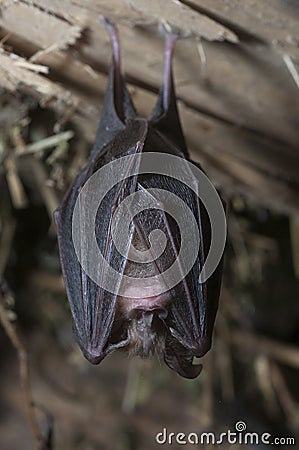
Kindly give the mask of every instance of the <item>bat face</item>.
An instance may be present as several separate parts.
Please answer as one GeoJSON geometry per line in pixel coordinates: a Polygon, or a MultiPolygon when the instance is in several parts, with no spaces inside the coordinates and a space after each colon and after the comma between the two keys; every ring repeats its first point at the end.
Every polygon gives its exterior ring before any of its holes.
{"type": "Polygon", "coordinates": [[[211,228],[207,211],[197,193],[200,187],[193,172],[187,167],[188,155],[177,110],[171,68],[172,53],[175,39],[172,35],[166,38],[165,63],[163,85],[156,105],[149,119],[138,118],[120,72],[119,42],[116,28],[107,20],[103,20],[112,40],[113,58],[103,111],[95,142],[88,164],[78,175],[55,213],[62,270],[73,318],[73,325],[77,341],[87,359],[96,365],[114,349],[123,348],[133,355],[148,357],[157,353],[162,354],[167,365],[181,375],[188,378],[194,378],[201,372],[201,365],[192,365],[193,356],[203,356],[210,348],[213,328],[218,302],[221,279],[221,262],[211,276],[200,284],[199,278],[212,241],[211,228]],[[130,165],[145,159],[156,163],[156,170],[131,170],[130,165]],[[124,161],[119,179],[111,172],[106,176],[102,175],[109,168],[124,161]],[[177,161],[183,178],[165,175],[177,161]],[[85,189],[96,176],[99,181],[87,196],[85,189]],[[100,264],[93,256],[95,249],[105,258],[100,264]],[[74,240],[74,222],[78,224],[79,238],[74,240]],[[106,195],[99,201],[101,188],[107,184],[106,195]],[[96,208],[91,208],[94,198],[98,203],[96,208]],[[189,255],[193,255],[192,264],[188,266],[189,255]],[[181,248],[187,248],[182,259],[181,248]],[[88,227],[89,221],[93,226],[92,233],[88,227]],[[94,242],[88,239],[94,233],[94,242]],[[197,241],[199,249],[193,250],[197,241]],[[142,208],[145,199],[147,206],[142,208]]]}
{"type": "MultiPolygon", "coordinates": [[[[149,281],[151,277],[164,272],[174,263],[180,247],[180,235],[178,226],[172,218],[163,211],[151,210],[146,210],[135,217],[137,228],[132,237],[132,253],[136,249],[143,252],[150,250],[150,244],[146,239],[154,229],[159,229],[167,236],[171,236],[167,241],[162,255],[153,262],[143,264],[132,262],[130,253],[123,273],[133,278],[125,288],[124,295],[117,297],[116,310],[116,322],[121,323],[121,330],[127,330],[129,342],[126,348],[131,355],[146,357],[152,356],[156,353],[165,354],[167,336],[170,336],[171,316],[171,311],[177,301],[181,301],[178,286],[168,290],[166,284],[149,281]],[[138,286],[134,281],[135,276],[142,281],[138,286]],[[154,290],[157,286],[162,293],[156,295],[154,290]]],[[[151,177],[142,183],[147,189],[154,186],[165,187],[165,181],[160,177],[151,177]]]]}
{"type": "MultiPolygon", "coordinates": [[[[169,241],[167,246],[162,261],[160,257],[155,263],[135,263],[128,260],[125,267],[124,274],[141,280],[141,284],[137,285],[133,281],[126,286],[123,295],[117,297],[116,310],[116,323],[118,321],[123,329],[127,330],[129,341],[127,349],[131,355],[137,355],[143,357],[149,357],[156,353],[163,354],[165,350],[165,342],[167,331],[166,320],[168,316],[170,306],[173,302],[173,294],[170,290],[157,295],[156,296],[153,288],[158,286],[152,282],[148,282],[149,278],[160,272],[163,273],[173,261],[174,254],[169,241]]],[[[157,211],[148,211],[148,210],[136,217],[136,218],[142,230],[148,232],[150,228],[156,229],[157,215],[157,211]],[[144,227],[145,222],[151,226],[144,227]]],[[[150,247],[143,237],[135,230],[132,240],[132,249],[136,249],[143,252],[149,250],[150,247]]],[[[164,217],[158,217],[160,228],[163,221],[164,217]]],[[[163,232],[168,233],[168,229],[165,226],[163,232]]],[[[162,285],[160,290],[164,291],[166,287],[162,285]]],[[[129,258],[133,256],[129,254],[129,258]]]]}

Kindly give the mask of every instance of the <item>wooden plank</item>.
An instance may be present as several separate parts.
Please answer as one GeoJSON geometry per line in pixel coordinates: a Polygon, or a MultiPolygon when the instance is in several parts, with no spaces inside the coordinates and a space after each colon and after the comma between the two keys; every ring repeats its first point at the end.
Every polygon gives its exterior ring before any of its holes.
{"type": "MultiPolygon", "coordinates": [[[[272,48],[255,43],[235,45],[212,43],[203,44],[207,62],[207,68],[203,78],[196,43],[190,39],[177,45],[175,65],[179,97],[191,107],[207,114],[255,131],[283,142],[287,145],[298,146],[298,137],[299,121],[298,90],[281,56],[272,48]]],[[[163,41],[158,35],[155,27],[134,28],[122,25],[120,29],[126,71],[129,79],[140,85],[157,90],[160,84],[162,75],[163,41]]],[[[122,13],[123,2],[117,0],[105,7],[102,1],[94,2],[86,1],[81,8],[82,13],[78,17],[78,22],[82,25],[83,17],[88,31],[88,38],[78,41],[76,58],[98,70],[108,66],[110,47],[106,33],[98,22],[97,11],[105,13],[114,8],[114,14],[129,21],[128,8],[122,13]],[[89,10],[93,4],[93,11],[89,10]]],[[[75,25],[77,19],[73,16],[74,12],[68,0],[63,0],[59,9],[67,12],[70,5],[71,17],[75,25]],[[62,3],[67,6],[62,8],[62,3]]],[[[18,23],[10,23],[8,31],[19,34],[18,23]]],[[[48,9],[54,7],[53,13],[57,13],[58,3],[48,4],[48,9]]],[[[37,62],[45,63],[42,57],[37,62]]],[[[38,0],[42,7],[44,0],[38,0]]],[[[78,11],[78,1],[75,6],[78,11]]],[[[134,8],[133,14],[137,14],[134,8]]],[[[63,66],[59,71],[63,72],[63,66]]]]}
{"type": "Polygon", "coordinates": [[[183,35],[188,36],[192,35],[195,36],[202,37],[210,41],[226,41],[237,43],[239,38],[232,31],[206,16],[198,12],[195,12],[188,6],[178,1],[177,2],[166,0],[163,1],[163,7],[160,0],[151,0],[150,2],[146,0],[126,0],[125,2],[131,6],[135,10],[141,13],[147,20],[151,20],[155,23],[167,23],[170,28],[178,29],[183,35]]]}
{"type": "Polygon", "coordinates": [[[56,49],[62,49],[74,43],[81,36],[81,27],[78,25],[72,25],[64,20],[62,20],[57,17],[39,9],[32,5],[20,2],[9,3],[9,4],[2,9],[0,17],[0,26],[4,27],[10,31],[15,32],[24,39],[29,41],[39,47],[44,48],[52,47],[56,49]]]}
{"type": "Polygon", "coordinates": [[[235,30],[242,42],[242,30],[245,34],[244,38],[251,36],[263,40],[279,51],[289,53],[297,59],[299,56],[299,29],[298,25],[299,9],[299,4],[297,0],[264,0],[261,2],[257,0],[248,0],[241,2],[238,0],[208,0],[187,0],[183,2],[202,12],[235,30]]]}
{"type": "MultiPolygon", "coordinates": [[[[269,13],[269,29],[266,34],[260,31],[267,18],[266,1],[259,10],[264,16],[259,25],[248,27],[259,20],[254,15],[254,2],[250,1],[236,9],[236,15],[232,15],[232,7],[219,8],[220,19],[235,31],[247,29],[248,39],[240,32],[240,44],[201,41],[206,59],[206,69],[202,68],[198,48],[198,40],[189,38],[178,42],[175,54],[175,79],[184,126],[193,157],[202,161],[214,180],[229,192],[252,195],[262,203],[287,212],[296,213],[299,209],[298,203],[299,163],[298,157],[299,117],[298,89],[287,68],[280,52],[270,43],[262,41],[275,35],[275,15],[269,13]],[[250,32],[255,37],[249,40],[250,32]]],[[[81,132],[91,141],[94,137],[107,80],[106,74],[111,56],[110,43],[106,32],[98,22],[98,12],[111,16],[118,22],[122,45],[123,63],[134,99],[141,114],[147,115],[154,103],[161,82],[163,69],[163,38],[157,33],[156,19],[145,12],[136,11],[120,0],[113,0],[105,5],[102,0],[90,1],[53,0],[50,4],[44,0],[36,0],[37,10],[47,15],[48,10],[64,23],[84,30],[81,38],[68,49],[50,48],[55,38],[48,42],[50,47],[38,46],[37,38],[24,40],[24,31],[19,31],[18,20],[10,16],[10,21],[3,21],[2,37],[8,32],[13,33],[7,43],[12,46],[13,51],[49,68],[50,78],[16,66],[8,52],[0,52],[2,76],[0,83],[10,89],[28,89],[44,103],[52,97],[55,101],[52,105],[66,111],[73,102],[78,106],[73,119],[81,132]]],[[[277,21],[277,33],[287,32],[287,13],[283,17],[285,29],[277,21]]],[[[201,3],[214,14],[213,0],[207,0],[201,3]]],[[[35,21],[28,16],[27,30],[35,21]]],[[[293,17],[290,17],[290,29],[293,33],[293,17]]],[[[45,35],[52,29],[45,26],[45,35]]]]}

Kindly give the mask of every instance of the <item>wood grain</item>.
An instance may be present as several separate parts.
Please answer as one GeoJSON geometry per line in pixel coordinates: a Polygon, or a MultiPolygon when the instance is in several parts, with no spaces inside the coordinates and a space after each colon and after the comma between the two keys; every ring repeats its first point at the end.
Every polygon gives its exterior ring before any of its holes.
{"type": "Polygon", "coordinates": [[[122,46],[123,65],[131,92],[141,115],[148,114],[154,102],[162,79],[164,42],[157,25],[162,22],[189,37],[178,42],[175,54],[175,78],[180,110],[187,138],[193,157],[202,163],[215,182],[230,195],[241,194],[252,197],[262,204],[287,213],[299,215],[299,153],[298,148],[299,126],[299,91],[285,62],[284,55],[288,55],[294,65],[295,70],[299,70],[299,31],[298,26],[299,4],[294,1],[267,0],[263,2],[249,0],[245,2],[206,0],[165,1],[115,0],[108,2],[97,0],[10,1],[1,0],[0,37],[10,34],[0,54],[0,84],[7,89],[24,91],[36,96],[42,104],[49,103],[63,114],[73,104],[77,108],[73,119],[79,130],[89,141],[93,141],[101,109],[111,52],[108,38],[97,17],[102,14],[110,17],[118,23],[122,46]],[[15,55],[21,56],[25,61],[49,67],[49,74],[37,73],[23,66],[15,66],[15,55]],[[206,65],[200,59],[198,44],[204,53],[206,65]]]}

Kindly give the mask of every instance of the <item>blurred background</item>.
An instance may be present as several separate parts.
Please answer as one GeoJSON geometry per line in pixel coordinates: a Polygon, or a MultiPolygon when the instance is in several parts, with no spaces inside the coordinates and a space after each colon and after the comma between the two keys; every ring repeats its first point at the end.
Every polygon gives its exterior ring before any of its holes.
{"type": "MultiPolygon", "coordinates": [[[[280,438],[299,437],[299,200],[299,71],[298,28],[299,6],[296,1],[267,0],[261,3],[250,0],[244,2],[207,0],[150,2],[113,0],[107,5],[100,0],[46,2],[38,0],[32,4],[21,2],[2,2],[0,20],[0,320],[0,449],[35,449],[34,432],[48,437],[41,448],[71,450],[159,448],[156,437],[165,427],[168,433],[190,433],[235,431],[236,422],[245,422],[248,431],[280,438]],[[212,350],[200,361],[205,368],[196,380],[185,380],[168,369],[163,361],[132,359],[120,351],[113,353],[98,366],[93,366],[84,359],[74,342],[69,308],[61,275],[53,213],[77,173],[86,164],[100,115],[111,53],[107,35],[97,18],[101,13],[118,22],[123,53],[123,64],[130,91],[141,115],[147,115],[154,104],[162,78],[163,64],[163,35],[159,33],[159,24],[175,29],[183,38],[177,43],[174,60],[174,73],[180,113],[192,159],[199,162],[228,203],[228,238],[225,257],[223,282],[212,350]]],[[[222,443],[222,448],[245,448],[245,444],[222,443]]],[[[171,448],[195,447],[171,442],[171,448]]],[[[260,442],[247,448],[270,447],[260,442]]],[[[288,447],[283,439],[275,448],[288,447]]]]}

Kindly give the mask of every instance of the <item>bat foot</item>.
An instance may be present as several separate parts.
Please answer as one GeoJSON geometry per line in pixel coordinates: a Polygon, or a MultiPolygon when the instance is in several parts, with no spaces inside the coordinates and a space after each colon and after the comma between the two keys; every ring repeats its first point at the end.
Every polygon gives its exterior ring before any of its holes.
{"type": "Polygon", "coordinates": [[[120,43],[119,38],[118,31],[116,26],[112,20],[102,15],[100,15],[98,19],[99,19],[100,23],[104,26],[109,35],[112,46],[113,52],[113,57],[114,61],[118,66],[120,63],[120,43]]]}
{"type": "Polygon", "coordinates": [[[172,36],[176,38],[177,39],[183,39],[187,38],[191,36],[191,33],[182,32],[179,28],[175,27],[165,20],[164,20],[159,23],[158,28],[161,35],[165,37],[168,36],[172,36]]]}
{"type": "Polygon", "coordinates": [[[106,17],[103,15],[99,15],[98,18],[99,22],[106,28],[111,27],[115,28],[115,26],[114,22],[110,19],[106,17]]]}

